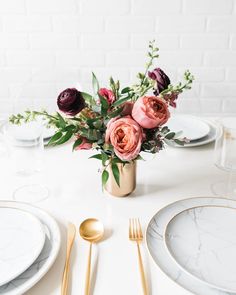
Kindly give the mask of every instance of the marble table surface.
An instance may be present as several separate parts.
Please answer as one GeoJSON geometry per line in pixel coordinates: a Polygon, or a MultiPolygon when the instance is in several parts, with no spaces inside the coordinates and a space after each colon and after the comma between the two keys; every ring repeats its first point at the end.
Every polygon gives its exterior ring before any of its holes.
{"type": "MultiPolygon", "coordinates": [[[[12,199],[12,191],[20,185],[38,181],[47,185],[50,190],[50,198],[36,204],[52,214],[59,223],[62,235],[62,246],[57,260],[46,276],[25,295],[60,295],[60,287],[66,248],[66,226],[69,221],[75,223],[78,227],[83,220],[89,217],[97,217],[103,222],[106,228],[106,239],[94,248],[93,278],[92,282],[93,294],[100,295],[137,295],[142,294],[142,290],[138,267],[137,253],[135,244],[131,243],[128,238],[128,218],[133,217],[139,217],[144,229],[153,215],[161,208],[177,200],[198,196],[212,196],[211,184],[225,178],[225,173],[216,168],[213,161],[214,143],[203,146],[188,149],[168,147],[155,156],[146,156],[146,161],[138,163],[137,189],[132,196],[124,198],[117,198],[105,195],[101,189],[100,176],[98,172],[100,162],[94,159],[87,159],[92,155],[92,151],[83,151],[71,152],[71,145],[67,144],[60,147],[46,148],[44,154],[44,172],[40,175],[22,178],[13,176],[9,170],[8,159],[1,159],[0,171],[1,187],[0,199],[12,199]]],[[[158,295],[174,294],[179,295],[191,295],[185,290],[170,279],[155,265],[148,253],[144,242],[142,248],[146,270],[151,288],[151,294],[158,295]]],[[[83,294],[88,250],[89,245],[77,235],[73,250],[71,267],[72,273],[70,288],[72,294],[83,294]]]]}

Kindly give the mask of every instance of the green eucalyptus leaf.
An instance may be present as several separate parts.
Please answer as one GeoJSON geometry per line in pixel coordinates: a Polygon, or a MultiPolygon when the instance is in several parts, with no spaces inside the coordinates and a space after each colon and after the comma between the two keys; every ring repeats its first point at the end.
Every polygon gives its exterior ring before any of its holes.
{"type": "Polygon", "coordinates": [[[102,176],[102,186],[104,187],[108,180],[109,176],[109,175],[108,171],[104,170],[103,169],[102,176]]]}
{"type": "Polygon", "coordinates": [[[113,91],[114,93],[116,89],[116,85],[113,78],[111,76],[110,79],[110,86],[113,91]]]}
{"type": "Polygon", "coordinates": [[[161,128],[161,132],[164,134],[168,133],[170,130],[167,126],[165,126],[161,128]]]}
{"type": "Polygon", "coordinates": [[[109,108],[109,104],[105,98],[103,96],[99,95],[101,106],[101,114],[102,116],[106,116],[107,112],[107,111],[109,108]]]}
{"type": "Polygon", "coordinates": [[[58,124],[59,122],[59,127],[61,128],[65,128],[66,126],[66,122],[59,112],[57,112],[58,117],[59,121],[58,124]]]}
{"type": "Polygon", "coordinates": [[[98,80],[94,73],[92,71],[92,82],[94,93],[97,94],[99,90],[100,89],[98,80]]]}
{"type": "Polygon", "coordinates": [[[52,144],[61,138],[63,134],[60,130],[59,132],[56,133],[52,136],[47,145],[48,146],[52,144]]]}
{"type": "Polygon", "coordinates": [[[58,145],[63,144],[69,140],[73,135],[73,132],[70,130],[66,132],[59,140],[55,142],[55,145],[58,145]]]}
{"type": "Polygon", "coordinates": [[[94,155],[88,158],[93,159],[94,158],[95,159],[102,160],[102,154],[98,154],[94,155]]]}
{"type": "Polygon", "coordinates": [[[184,146],[185,142],[178,139],[174,139],[174,142],[179,145],[184,146]]]}
{"type": "Polygon", "coordinates": [[[122,98],[116,101],[111,105],[114,107],[116,107],[120,105],[129,100],[130,100],[130,97],[128,96],[123,98],[122,98]]]}
{"type": "Polygon", "coordinates": [[[81,92],[82,95],[85,101],[88,105],[92,105],[96,104],[96,103],[92,95],[89,94],[84,92],[81,92]]]}
{"type": "Polygon", "coordinates": [[[102,164],[104,167],[108,159],[108,155],[104,153],[102,153],[102,164]]]}
{"type": "Polygon", "coordinates": [[[113,175],[118,186],[120,187],[120,174],[119,169],[117,164],[113,162],[111,165],[113,175]]]}
{"type": "Polygon", "coordinates": [[[76,128],[77,127],[73,125],[69,125],[67,126],[62,130],[65,131],[74,131],[76,128]]]}
{"type": "Polygon", "coordinates": [[[80,145],[82,145],[80,144],[84,141],[82,140],[84,139],[80,138],[76,140],[73,145],[73,150],[80,145]]]}
{"type": "Polygon", "coordinates": [[[126,87],[121,90],[121,94],[123,94],[127,93],[131,91],[130,87],[126,87]]]}
{"type": "Polygon", "coordinates": [[[175,136],[175,132],[171,132],[169,133],[164,137],[169,140],[170,140],[174,138],[175,136]]]}

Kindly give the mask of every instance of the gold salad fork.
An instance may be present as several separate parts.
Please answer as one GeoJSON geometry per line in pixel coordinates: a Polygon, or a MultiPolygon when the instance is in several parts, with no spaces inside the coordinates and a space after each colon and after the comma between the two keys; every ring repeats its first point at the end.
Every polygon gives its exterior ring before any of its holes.
{"type": "Polygon", "coordinates": [[[149,295],[147,283],[144,270],[141,253],[140,248],[140,243],[142,242],[143,238],[142,230],[141,225],[139,219],[135,218],[137,219],[129,219],[129,238],[131,241],[135,241],[137,244],[138,253],[139,267],[141,277],[143,292],[144,295],[149,295]]]}

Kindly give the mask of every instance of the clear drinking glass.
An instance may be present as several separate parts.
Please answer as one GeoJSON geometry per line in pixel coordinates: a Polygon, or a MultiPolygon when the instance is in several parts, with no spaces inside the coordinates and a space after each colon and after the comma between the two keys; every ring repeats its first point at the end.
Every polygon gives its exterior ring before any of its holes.
{"type": "Polygon", "coordinates": [[[215,159],[215,165],[226,172],[226,181],[220,181],[212,185],[212,189],[215,194],[218,195],[236,198],[236,118],[223,118],[219,123],[219,125],[215,145],[215,150],[214,155],[215,159]]]}
{"type": "Polygon", "coordinates": [[[13,196],[14,199],[33,203],[40,201],[48,197],[48,189],[41,184],[41,177],[43,154],[44,147],[43,142],[43,135],[42,137],[43,130],[42,125],[36,122],[24,123],[20,125],[14,125],[7,122],[2,126],[2,130],[9,157],[8,160],[10,171],[13,171],[12,177],[15,183],[19,184],[19,187],[14,191],[13,196]]]}

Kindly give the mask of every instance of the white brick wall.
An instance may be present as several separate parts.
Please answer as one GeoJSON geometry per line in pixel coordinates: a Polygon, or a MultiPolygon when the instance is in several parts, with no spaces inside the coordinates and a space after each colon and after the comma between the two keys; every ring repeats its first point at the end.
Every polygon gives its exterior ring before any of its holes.
{"type": "Polygon", "coordinates": [[[148,40],[156,39],[160,52],[159,66],[168,73],[173,82],[180,78],[183,71],[187,68],[195,75],[196,79],[193,89],[181,97],[177,111],[182,112],[216,114],[220,113],[231,114],[236,114],[236,0],[85,0],[0,0],[0,114],[8,114],[14,109],[15,101],[14,96],[23,84],[25,89],[21,105],[26,105],[29,100],[35,98],[36,105],[42,105],[49,106],[55,102],[57,93],[63,87],[81,85],[84,90],[90,90],[91,71],[95,72],[101,82],[106,84],[110,75],[121,80],[122,85],[135,82],[135,73],[141,70],[146,61],[146,52],[148,40]],[[49,68],[60,68],[62,75],[51,76],[49,68]]]}

